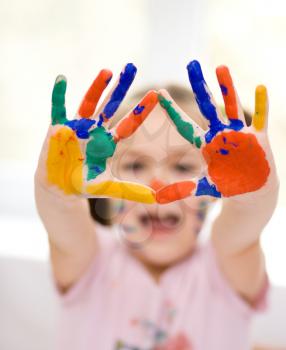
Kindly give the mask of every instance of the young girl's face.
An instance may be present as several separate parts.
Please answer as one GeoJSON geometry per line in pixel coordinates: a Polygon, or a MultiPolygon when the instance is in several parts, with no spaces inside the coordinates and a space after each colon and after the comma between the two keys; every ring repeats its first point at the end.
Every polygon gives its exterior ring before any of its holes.
{"type": "MultiPolygon", "coordinates": [[[[204,219],[207,201],[207,197],[190,197],[183,200],[163,205],[155,204],[144,204],[123,200],[112,200],[114,220],[118,227],[120,239],[129,246],[133,254],[146,263],[162,267],[167,266],[183,258],[191,252],[194,247],[204,219]]],[[[139,129],[135,133],[133,137],[119,143],[112,165],[113,174],[121,180],[141,183],[157,189],[162,186],[175,182],[191,179],[198,176],[205,164],[200,152],[182,137],[171,123],[161,108],[157,106],[139,129]]],[[[191,116],[199,121],[198,112],[195,108],[191,116]]]]}

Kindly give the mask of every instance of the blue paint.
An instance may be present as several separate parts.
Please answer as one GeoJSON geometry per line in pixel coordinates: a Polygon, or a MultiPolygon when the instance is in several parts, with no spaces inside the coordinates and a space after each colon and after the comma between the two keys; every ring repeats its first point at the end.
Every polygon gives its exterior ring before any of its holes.
{"type": "Polygon", "coordinates": [[[98,119],[97,126],[100,127],[101,127],[104,121],[102,113],[99,115],[99,121],[98,119]]]}
{"type": "Polygon", "coordinates": [[[95,124],[95,121],[91,119],[83,118],[81,119],[76,119],[69,121],[65,122],[65,125],[69,126],[72,130],[76,131],[76,134],[79,138],[84,139],[88,139],[89,137],[89,133],[88,131],[93,124],[95,124]]]}
{"type": "Polygon", "coordinates": [[[109,78],[105,81],[106,83],[106,85],[108,85],[112,78],[112,76],[109,77],[111,78],[109,78]]]}
{"type": "Polygon", "coordinates": [[[222,84],[220,84],[220,87],[223,95],[227,95],[228,94],[228,90],[226,86],[222,84]]]}
{"type": "Polygon", "coordinates": [[[222,155],[226,155],[229,154],[229,151],[225,149],[220,149],[219,151],[222,155]]]}
{"type": "MultiPolygon", "coordinates": [[[[219,120],[216,109],[215,105],[211,102],[211,97],[207,89],[207,85],[204,79],[201,67],[198,61],[194,60],[189,63],[187,67],[190,82],[194,93],[196,98],[197,103],[202,113],[206,118],[209,122],[209,130],[205,136],[206,143],[210,143],[217,134],[225,129],[229,129],[238,131],[244,127],[243,122],[238,119],[229,119],[229,125],[224,124],[219,120]]],[[[225,92],[227,93],[227,89],[222,85],[221,89],[225,88],[225,92]]]]}
{"type": "Polygon", "coordinates": [[[136,115],[138,115],[142,113],[145,108],[145,106],[142,106],[138,105],[134,108],[133,113],[136,115]]]}
{"type": "Polygon", "coordinates": [[[196,196],[205,195],[207,195],[219,198],[221,197],[221,193],[217,191],[215,185],[210,185],[206,177],[204,177],[200,179],[197,186],[196,196]]]}
{"type": "Polygon", "coordinates": [[[109,100],[105,106],[103,111],[99,116],[99,120],[97,124],[99,126],[101,126],[104,120],[104,117],[108,119],[112,117],[118,108],[126,94],[134,79],[137,71],[137,69],[132,63],[128,63],[125,67],[124,71],[122,72],[121,72],[120,76],[119,81],[111,96],[109,100]]]}
{"type": "Polygon", "coordinates": [[[239,119],[229,119],[230,124],[229,125],[225,125],[225,128],[230,129],[237,131],[238,131],[244,127],[243,122],[239,119]]]}
{"type": "Polygon", "coordinates": [[[95,175],[97,175],[103,172],[104,170],[103,168],[95,165],[96,166],[92,166],[88,169],[92,172],[97,174],[95,175]]]}

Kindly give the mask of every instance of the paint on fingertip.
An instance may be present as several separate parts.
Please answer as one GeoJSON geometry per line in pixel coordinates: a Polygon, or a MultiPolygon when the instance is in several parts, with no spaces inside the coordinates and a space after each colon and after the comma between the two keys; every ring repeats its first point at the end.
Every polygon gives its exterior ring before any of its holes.
{"type": "Polygon", "coordinates": [[[202,113],[206,118],[209,122],[210,129],[206,136],[206,141],[210,142],[215,135],[224,128],[222,124],[218,118],[215,105],[211,102],[211,97],[208,91],[206,82],[205,82],[201,68],[201,67],[198,61],[194,60],[189,63],[187,67],[189,78],[198,106],[202,113]]]}
{"type": "Polygon", "coordinates": [[[207,195],[219,198],[221,197],[221,193],[217,191],[215,185],[210,185],[206,177],[204,177],[200,179],[197,186],[196,196],[205,195],[207,195]]]}
{"type": "Polygon", "coordinates": [[[226,86],[222,84],[220,84],[220,87],[223,95],[227,95],[228,94],[228,90],[226,86]]]}
{"type": "Polygon", "coordinates": [[[65,101],[65,96],[66,88],[67,84],[66,79],[63,75],[59,75],[56,79],[53,90],[52,95],[52,109],[51,113],[52,121],[52,125],[60,124],[64,124],[67,120],[66,116],[65,101]]]}
{"type": "Polygon", "coordinates": [[[154,91],[149,91],[136,107],[133,109],[131,113],[117,124],[115,131],[115,139],[117,143],[121,139],[127,138],[127,137],[131,136],[144,121],[156,105],[158,101],[157,93],[154,91]]]}
{"type": "Polygon", "coordinates": [[[112,117],[118,108],[126,94],[134,79],[137,71],[137,69],[132,63],[128,63],[125,67],[124,71],[120,73],[120,76],[119,81],[117,85],[112,93],[110,98],[106,105],[105,106],[103,112],[100,114],[99,119],[98,126],[101,126],[104,119],[108,119],[112,117]]]}
{"type": "Polygon", "coordinates": [[[142,105],[143,106],[137,105],[134,109],[133,111],[134,115],[138,115],[142,113],[145,108],[145,107],[146,106],[142,105]]]}
{"type": "Polygon", "coordinates": [[[182,182],[174,183],[170,185],[165,186],[162,188],[157,190],[156,193],[156,201],[161,204],[165,204],[168,203],[185,198],[190,196],[195,187],[195,183],[191,181],[184,181],[182,182]]]}
{"type": "Polygon", "coordinates": [[[112,78],[112,74],[105,82],[107,86],[108,85],[112,78]]]}
{"type": "Polygon", "coordinates": [[[192,144],[194,144],[197,148],[201,148],[202,142],[199,136],[195,136],[194,133],[194,128],[192,124],[183,120],[180,114],[172,105],[172,101],[167,100],[164,96],[160,95],[158,97],[160,104],[166,111],[174,123],[179,133],[188,141],[192,144]]]}
{"type": "MultiPolygon", "coordinates": [[[[215,105],[212,102],[210,93],[208,92],[207,85],[204,79],[201,67],[198,61],[192,61],[187,66],[189,77],[190,82],[198,104],[200,110],[209,122],[209,131],[205,135],[205,139],[206,143],[210,143],[215,136],[220,132],[226,129],[234,130],[238,131],[242,129],[244,125],[242,121],[238,119],[229,119],[229,124],[227,125],[222,123],[218,117],[215,105]]],[[[221,84],[221,88],[224,95],[228,93],[227,87],[221,84]]]]}

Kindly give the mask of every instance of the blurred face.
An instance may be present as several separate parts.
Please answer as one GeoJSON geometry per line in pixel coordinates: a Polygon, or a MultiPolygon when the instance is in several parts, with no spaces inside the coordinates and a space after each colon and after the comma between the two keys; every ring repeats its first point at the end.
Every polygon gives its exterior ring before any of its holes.
{"type": "MultiPolygon", "coordinates": [[[[183,200],[163,205],[155,204],[150,205],[121,200],[112,200],[114,220],[118,227],[120,238],[129,247],[130,251],[146,264],[166,267],[190,254],[194,247],[203,222],[207,203],[207,197],[190,197],[183,200]]],[[[205,164],[198,150],[189,143],[179,134],[166,116],[159,104],[152,112],[142,126],[135,133],[132,138],[119,143],[112,165],[113,173],[118,179],[145,184],[156,189],[173,182],[189,180],[198,176],[205,164]]],[[[198,113],[194,107],[194,111],[188,111],[195,119],[199,120],[198,113]]]]}

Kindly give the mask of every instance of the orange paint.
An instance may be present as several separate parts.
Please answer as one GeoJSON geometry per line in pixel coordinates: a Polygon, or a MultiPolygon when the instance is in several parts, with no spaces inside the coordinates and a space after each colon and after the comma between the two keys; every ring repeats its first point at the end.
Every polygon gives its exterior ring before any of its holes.
{"type": "Polygon", "coordinates": [[[167,185],[162,181],[158,179],[155,178],[151,180],[150,185],[150,186],[153,190],[158,191],[159,189],[164,187],[165,186],[167,185]]]}
{"type": "Polygon", "coordinates": [[[115,139],[117,141],[128,137],[133,134],[136,130],[144,121],[156,105],[158,101],[157,93],[152,90],[143,98],[135,109],[125,118],[120,122],[116,128],[116,132],[115,139]],[[142,112],[138,113],[141,108],[142,112]]]}
{"type": "Polygon", "coordinates": [[[233,83],[229,70],[226,66],[220,66],[216,69],[216,73],[219,84],[220,84],[224,100],[226,113],[229,119],[238,119],[238,113],[236,97],[235,89],[234,88],[233,83]]]}
{"type": "Polygon", "coordinates": [[[211,179],[223,196],[227,197],[255,191],[262,187],[266,183],[270,170],[264,151],[253,134],[232,131],[230,132],[223,132],[218,135],[208,144],[202,150],[204,157],[208,165],[208,172],[211,179]]]}
{"type": "Polygon", "coordinates": [[[98,102],[104,90],[108,84],[112,76],[112,72],[108,70],[105,69],[100,71],[100,72],[96,78],[93,82],[86,94],[79,108],[79,109],[78,113],[80,117],[85,118],[89,118],[93,115],[96,108],[98,102]]]}
{"type": "Polygon", "coordinates": [[[156,192],[156,201],[161,204],[165,204],[168,203],[185,198],[191,195],[196,185],[194,182],[190,181],[181,181],[183,182],[174,183],[170,185],[164,187],[156,192]]]}

